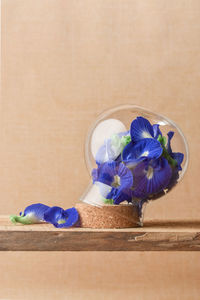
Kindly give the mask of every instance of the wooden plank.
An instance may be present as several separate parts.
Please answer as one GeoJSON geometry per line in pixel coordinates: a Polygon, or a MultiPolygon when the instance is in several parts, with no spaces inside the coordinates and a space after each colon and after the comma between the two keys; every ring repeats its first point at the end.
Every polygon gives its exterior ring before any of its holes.
{"type": "Polygon", "coordinates": [[[58,229],[49,224],[43,223],[45,224],[23,225],[19,224],[15,225],[10,223],[8,216],[0,216],[0,251],[200,251],[200,221],[193,222],[185,221],[148,221],[143,228],[115,229],[90,229],[80,228],[58,229]]]}

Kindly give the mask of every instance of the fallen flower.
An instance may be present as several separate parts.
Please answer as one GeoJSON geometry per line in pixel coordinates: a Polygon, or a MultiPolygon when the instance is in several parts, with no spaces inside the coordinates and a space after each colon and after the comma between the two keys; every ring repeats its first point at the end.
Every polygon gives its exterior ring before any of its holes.
{"type": "Polygon", "coordinates": [[[64,228],[71,227],[77,224],[79,220],[79,215],[77,210],[73,207],[65,210],[59,207],[53,206],[55,207],[50,207],[46,205],[39,203],[37,204],[33,204],[25,208],[24,212],[19,214],[21,215],[20,216],[14,215],[10,215],[10,219],[14,224],[19,223],[21,223],[25,225],[28,224],[33,224],[43,222],[47,222],[53,224],[55,227],[60,228],[64,228]]]}
{"type": "Polygon", "coordinates": [[[44,215],[44,220],[49,223],[53,224],[55,227],[60,228],[66,228],[74,226],[79,220],[79,216],[78,212],[75,207],[70,208],[65,210],[59,207],[55,206],[48,209],[47,210],[44,215]]]}
{"type": "Polygon", "coordinates": [[[42,221],[44,221],[44,215],[45,211],[49,208],[49,206],[39,203],[35,204],[33,204],[25,208],[24,212],[20,212],[20,216],[15,215],[11,215],[10,218],[10,220],[14,223],[30,224],[39,223],[42,221]]]}

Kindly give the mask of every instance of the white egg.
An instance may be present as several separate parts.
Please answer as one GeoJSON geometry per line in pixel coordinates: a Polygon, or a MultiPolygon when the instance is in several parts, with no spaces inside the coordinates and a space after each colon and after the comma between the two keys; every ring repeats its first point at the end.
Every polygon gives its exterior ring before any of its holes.
{"type": "Polygon", "coordinates": [[[116,119],[107,119],[107,120],[100,122],[94,130],[91,139],[91,151],[94,158],[96,157],[97,152],[102,145],[103,145],[105,140],[110,138],[113,134],[116,134],[127,131],[127,130],[124,124],[120,121],[116,119]]]}

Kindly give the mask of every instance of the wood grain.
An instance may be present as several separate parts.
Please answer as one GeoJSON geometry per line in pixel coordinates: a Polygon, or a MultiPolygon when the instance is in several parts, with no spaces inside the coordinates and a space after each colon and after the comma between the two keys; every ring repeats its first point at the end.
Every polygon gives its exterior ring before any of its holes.
{"type": "Polygon", "coordinates": [[[0,219],[0,251],[200,251],[200,221],[192,222],[176,222],[170,221],[166,222],[156,221],[151,221],[145,224],[144,228],[114,229],[93,229],[81,228],[59,229],[53,227],[49,224],[21,225],[11,225],[7,216],[2,216],[0,219]]]}

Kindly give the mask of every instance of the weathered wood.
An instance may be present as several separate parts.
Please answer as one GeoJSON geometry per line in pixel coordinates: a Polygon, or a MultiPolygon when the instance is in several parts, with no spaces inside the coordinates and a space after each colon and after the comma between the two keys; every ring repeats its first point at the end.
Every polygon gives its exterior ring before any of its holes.
{"type": "Polygon", "coordinates": [[[145,226],[142,228],[116,229],[93,229],[81,228],[59,229],[55,228],[50,224],[20,225],[22,224],[14,225],[10,223],[8,216],[2,216],[0,219],[0,251],[200,251],[200,221],[195,222],[181,221],[183,222],[161,221],[153,221],[145,222],[145,226]]]}

